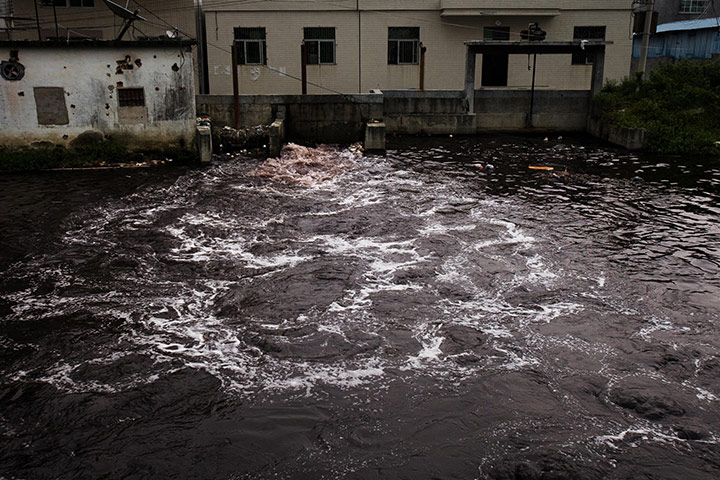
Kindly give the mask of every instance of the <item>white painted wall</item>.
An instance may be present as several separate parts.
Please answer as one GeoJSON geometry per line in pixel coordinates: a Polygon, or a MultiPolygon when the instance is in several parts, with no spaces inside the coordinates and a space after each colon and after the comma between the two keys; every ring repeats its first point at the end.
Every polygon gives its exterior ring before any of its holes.
{"type": "Polygon", "coordinates": [[[188,47],[127,45],[120,47],[95,43],[91,45],[39,46],[24,46],[19,42],[0,42],[0,51],[4,57],[12,50],[18,50],[19,61],[25,66],[25,77],[19,81],[8,81],[0,78],[0,144],[19,146],[45,141],[57,144],[67,144],[78,135],[89,130],[98,130],[106,134],[128,139],[130,148],[160,147],[185,143],[190,146],[194,137],[196,113],[195,109],[192,53],[188,47]],[[34,91],[35,87],[64,87],[69,125],[39,125],[34,91]],[[144,88],[147,111],[147,122],[140,124],[124,124],[120,122],[117,89],[119,85],[144,88]],[[129,56],[135,67],[131,70],[117,71],[118,62],[129,56]],[[137,59],[142,66],[134,65],[137,59]]]}
{"type": "MultiPolygon", "coordinates": [[[[631,17],[631,2],[616,0],[415,0],[339,0],[331,2],[275,1],[229,2],[225,0],[204,0],[207,19],[210,92],[216,94],[232,94],[232,71],[230,50],[234,36],[233,27],[265,27],[267,36],[267,66],[246,65],[238,67],[241,94],[300,94],[300,45],[303,39],[303,27],[314,26],[336,27],[336,65],[307,66],[308,81],[313,83],[308,88],[308,93],[366,93],[372,89],[417,89],[419,85],[419,65],[387,65],[388,26],[420,27],[420,41],[427,47],[425,78],[425,88],[429,90],[458,90],[464,88],[466,50],[463,42],[483,39],[484,27],[509,26],[511,40],[519,40],[521,31],[536,20],[548,34],[547,41],[572,41],[575,26],[607,26],[607,40],[614,43],[606,48],[605,78],[617,80],[629,75],[632,43],[628,33],[631,17]],[[557,11],[547,16],[545,9],[557,11]]],[[[592,68],[588,65],[572,65],[570,55],[544,55],[538,57],[537,88],[555,90],[589,90],[592,68]]],[[[509,58],[508,88],[529,89],[532,75],[526,55],[514,55],[509,58]]],[[[481,86],[482,56],[478,56],[476,86],[481,86]]]]}

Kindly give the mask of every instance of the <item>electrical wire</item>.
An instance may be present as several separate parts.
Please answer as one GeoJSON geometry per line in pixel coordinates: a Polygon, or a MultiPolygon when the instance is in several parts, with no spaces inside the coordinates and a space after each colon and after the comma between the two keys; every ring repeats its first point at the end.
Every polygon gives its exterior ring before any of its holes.
{"type": "MultiPolygon", "coordinates": [[[[145,20],[147,24],[163,29],[169,27],[190,38],[195,38],[193,34],[183,31],[160,16],[158,12],[176,12],[196,9],[194,5],[160,9],[154,11],[149,9],[137,0],[132,0],[134,4],[161,22],[161,24],[145,20]]],[[[499,32],[521,37],[522,33],[503,30],[498,30],[485,26],[481,27],[441,21],[441,25],[484,32],[499,32]]],[[[363,10],[362,13],[378,15],[390,16],[427,24],[437,24],[437,21],[405,15],[399,15],[391,11],[363,10]]],[[[242,1],[234,0],[213,2],[212,7],[233,6],[242,6],[259,3],[267,3],[268,0],[249,0],[242,1]]],[[[304,3],[326,4],[348,12],[355,12],[356,8],[335,3],[330,0],[300,0],[304,3]]],[[[86,18],[84,12],[79,12],[79,16],[63,15],[63,22],[74,22],[96,18],[96,14],[86,18]]],[[[299,81],[302,79],[266,65],[261,65],[266,69],[277,74],[299,81]]],[[[323,90],[349,98],[345,94],[309,81],[307,83],[323,90]]],[[[205,42],[210,46],[231,54],[230,50],[210,42],[205,42]]],[[[269,0],[278,3],[290,2],[297,3],[297,0],[269,0]]],[[[41,24],[53,24],[53,21],[41,22],[41,24]]],[[[75,25],[74,29],[79,28],[75,25]]]]}

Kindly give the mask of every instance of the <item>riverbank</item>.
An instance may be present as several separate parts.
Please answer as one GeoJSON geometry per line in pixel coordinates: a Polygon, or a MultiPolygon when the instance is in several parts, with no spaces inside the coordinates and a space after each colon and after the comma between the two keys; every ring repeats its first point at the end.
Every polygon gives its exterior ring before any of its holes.
{"type": "Polygon", "coordinates": [[[646,131],[645,148],[652,152],[664,154],[720,155],[720,87],[720,62],[684,62],[663,65],[651,73],[648,79],[643,80],[639,77],[627,78],[619,83],[609,82],[593,100],[593,115],[612,126],[627,129],[642,129],[646,131]]]}
{"type": "Polygon", "coordinates": [[[132,151],[122,144],[107,140],[97,143],[74,148],[66,148],[54,145],[42,145],[32,148],[20,149],[0,148],[0,172],[24,172],[50,170],[98,169],[141,167],[152,167],[170,163],[177,164],[189,164],[197,162],[196,155],[192,152],[178,148],[172,148],[161,150],[152,150],[132,151]]]}

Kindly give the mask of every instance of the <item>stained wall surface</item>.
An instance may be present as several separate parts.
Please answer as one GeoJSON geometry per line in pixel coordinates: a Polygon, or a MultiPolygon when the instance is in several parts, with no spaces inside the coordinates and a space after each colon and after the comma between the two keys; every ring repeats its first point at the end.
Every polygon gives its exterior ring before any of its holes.
{"type": "Polygon", "coordinates": [[[129,146],[145,147],[192,144],[195,126],[195,110],[192,54],[189,47],[151,46],[140,46],[129,44],[123,46],[83,45],[41,46],[30,44],[24,47],[21,42],[0,42],[0,52],[16,51],[18,60],[25,70],[22,80],[11,81],[0,78],[0,144],[21,146],[39,142],[51,142],[55,144],[67,144],[83,132],[93,130],[127,139],[129,146]]]}

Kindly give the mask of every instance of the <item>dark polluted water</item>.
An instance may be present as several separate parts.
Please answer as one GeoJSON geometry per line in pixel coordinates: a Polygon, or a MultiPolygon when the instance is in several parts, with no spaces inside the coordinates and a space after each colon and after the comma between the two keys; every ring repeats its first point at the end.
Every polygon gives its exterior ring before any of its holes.
{"type": "Polygon", "coordinates": [[[7,176],[0,179],[0,479],[340,479],[714,479],[720,477],[720,163],[708,159],[640,157],[583,141],[488,136],[473,138],[397,139],[386,156],[359,156],[346,149],[294,150],[282,161],[233,158],[203,169],[149,170],[7,176]],[[555,171],[531,170],[528,166],[552,166],[555,171]]]}

